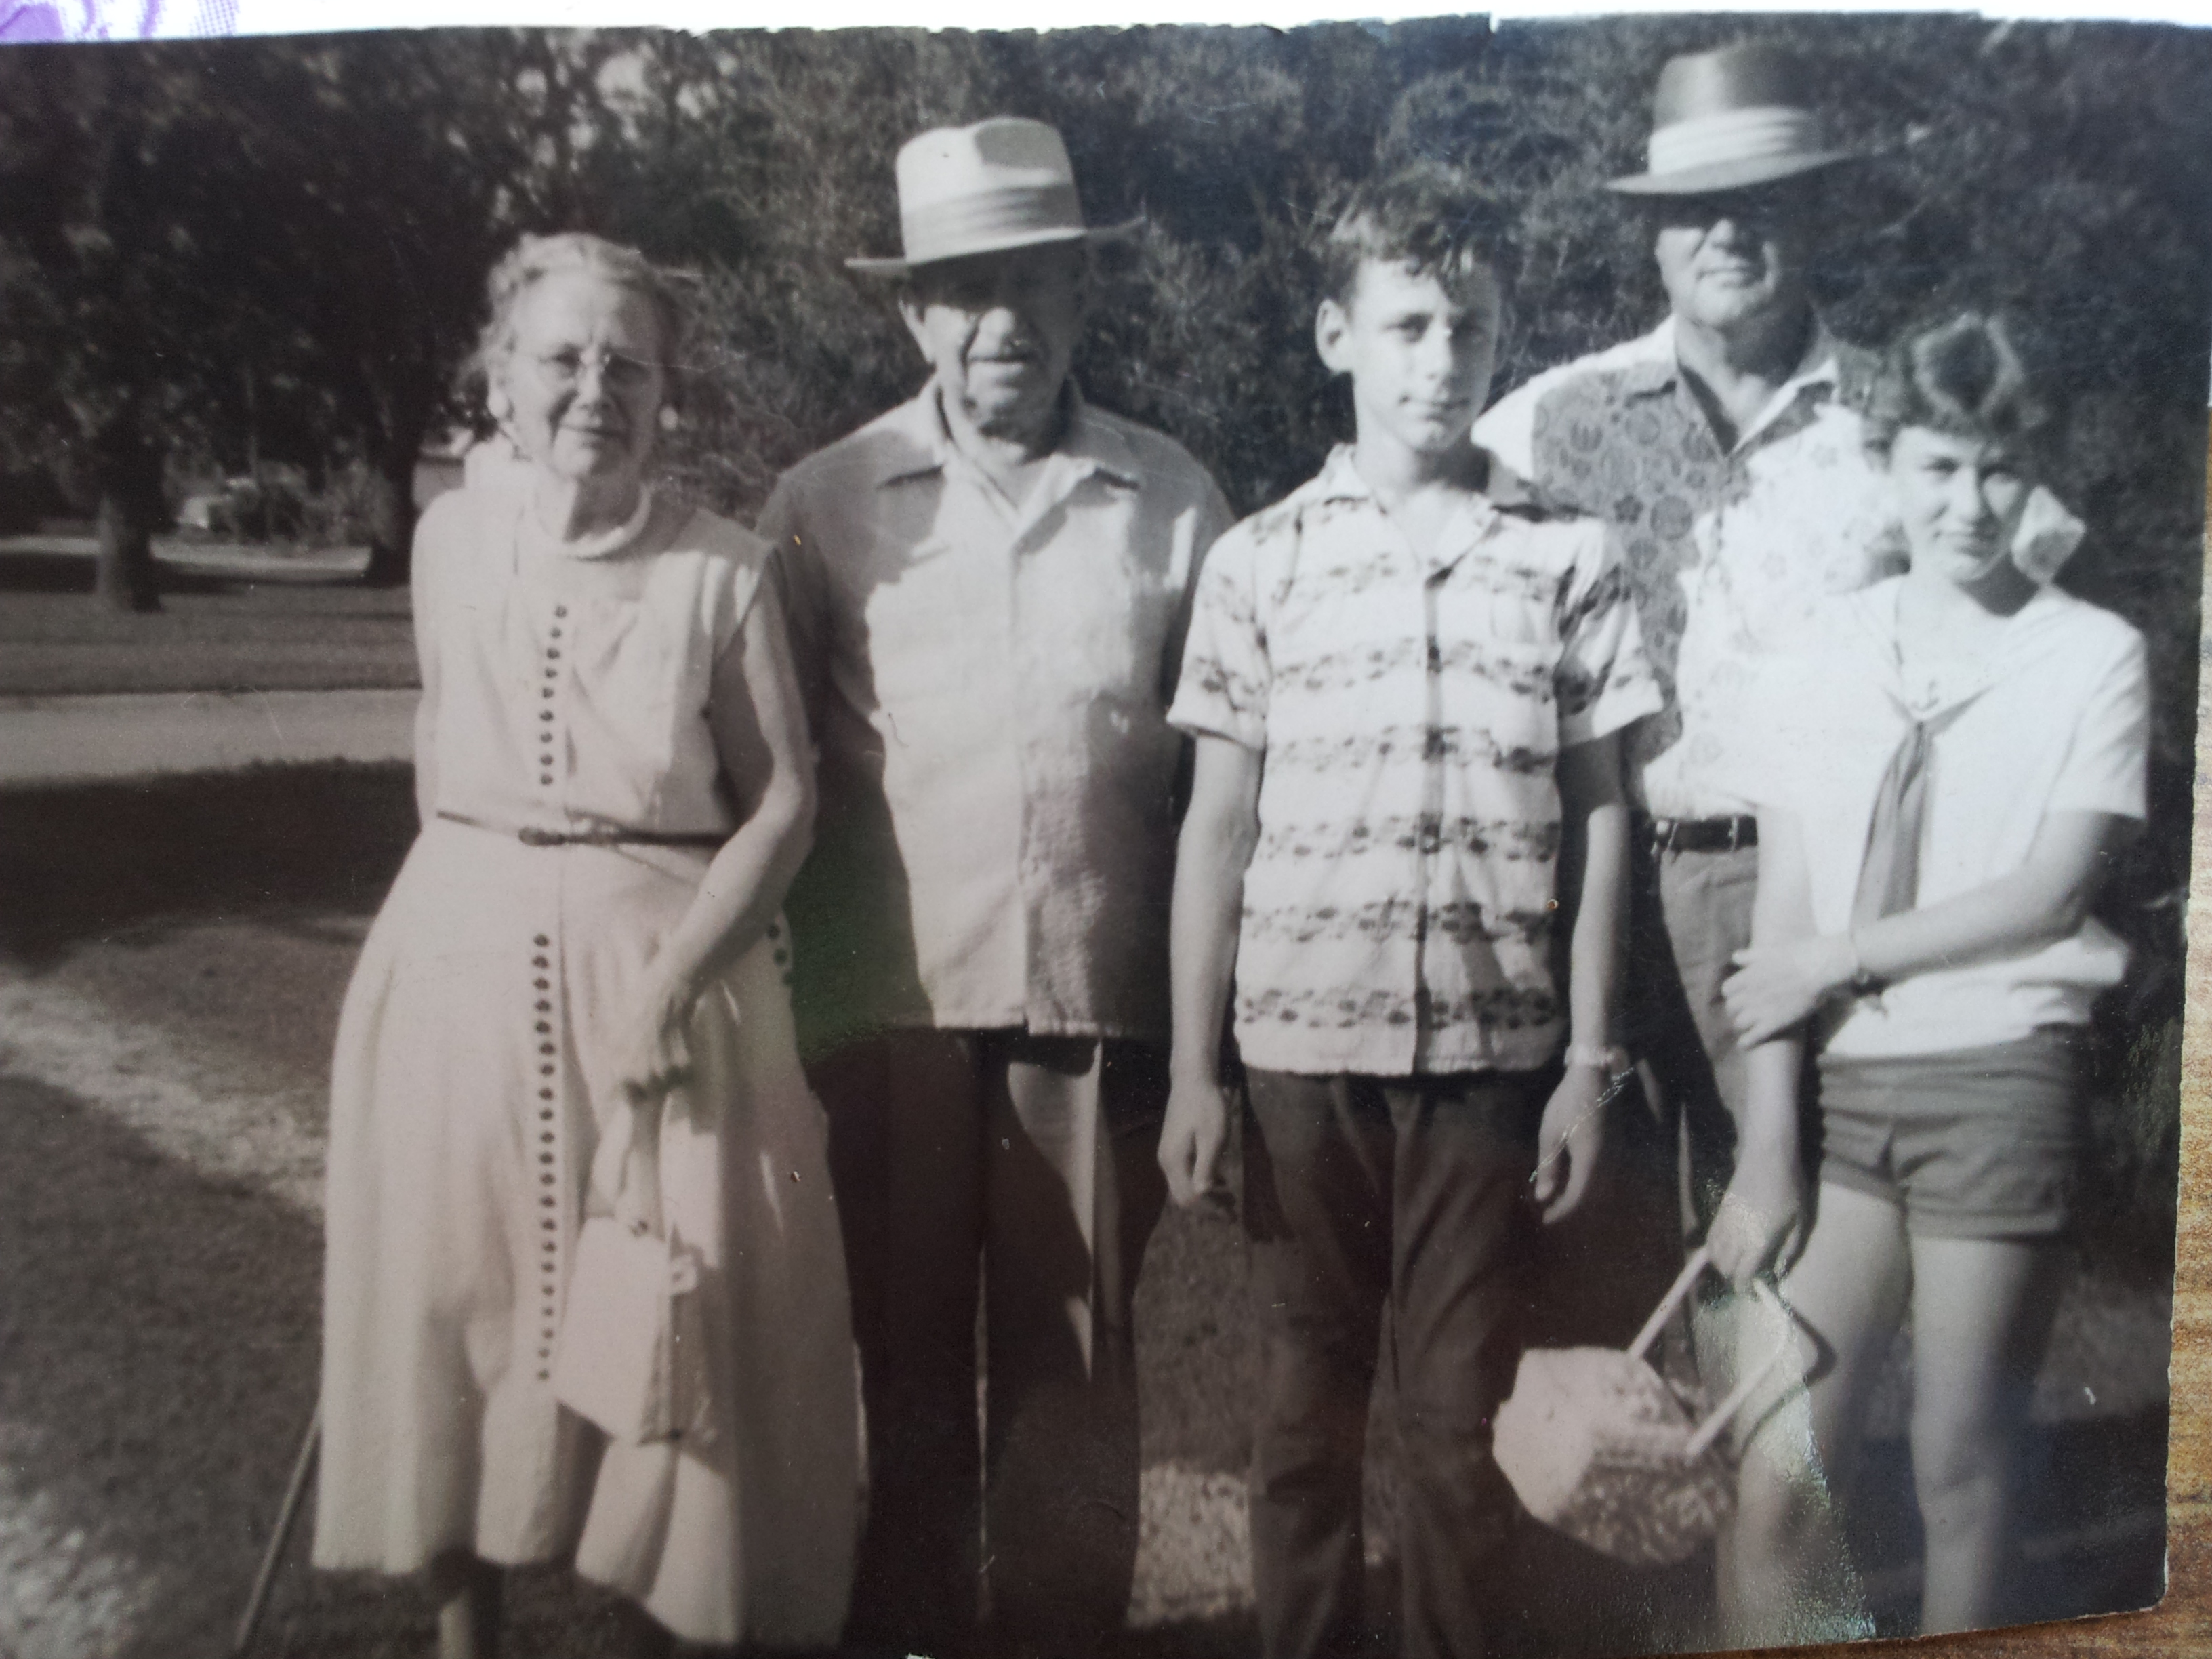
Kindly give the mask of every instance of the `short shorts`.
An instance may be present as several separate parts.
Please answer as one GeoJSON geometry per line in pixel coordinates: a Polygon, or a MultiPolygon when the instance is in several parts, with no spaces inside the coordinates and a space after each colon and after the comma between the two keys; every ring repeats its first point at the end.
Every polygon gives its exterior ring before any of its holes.
{"type": "Polygon", "coordinates": [[[1944,1053],[1894,1057],[1823,1056],[1820,1061],[1820,1180],[1879,1197],[1902,1208],[1911,1231],[1933,1237],[1995,1238],[2050,1237],[2067,1231],[2080,1133],[2077,1078],[2078,1028],[2051,1025],[2011,1042],[1944,1053]]]}

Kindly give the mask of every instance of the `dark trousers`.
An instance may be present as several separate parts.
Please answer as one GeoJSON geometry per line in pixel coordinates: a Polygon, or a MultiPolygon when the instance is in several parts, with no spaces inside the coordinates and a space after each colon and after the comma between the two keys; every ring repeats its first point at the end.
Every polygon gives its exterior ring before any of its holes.
{"type": "Polygon", "coordinates": [[[848,1640],[860,1648],[951,1659],[976,1650],[979,1578],[988,1589],[999,1651],[1046,1659],[1083,1659],[1121,1626],[1131,1588],[1138,1537],[1139,1451],[1132,1304],[1141,1256],[1165,1196],[1155,1156],[1167,1078],[1164,1054],[1135,1042],[1033,1036],[1019,1031],[904,1030],[850,1045],[808,1071],[830,1117],[831,1165],[845,1237],[868,1429],[868,1509],[856,1569],[848,1640]],[[988,1426],[979,1439],[976,1341],[979,1266],[982,1279],[988,1426]]]}
{"type": "Polygon", "coordinates": [[[1407,1659],[1478,1659],[1484,1650],[1482,1600],[1487,1567],[1516,1505],[1491,1455],[1492,1416],[1510,1389],[1520,1352],[1516,1316],[1532,1218],[1528,1196],[1536,1129],[1551,1073],[1480,1073],[1429,1078],[1311,1077],[1254,1070],[1249,1075],[1245,1203],[1263,1358],[1250,1497],[1255,1584],[1265,1659],[1313,1659],[1348,1651],[1363,1626],[1362,1469],[1370,1396],[1387,1304],[1401,1441],[1401,1650],[1407,1659]]]}

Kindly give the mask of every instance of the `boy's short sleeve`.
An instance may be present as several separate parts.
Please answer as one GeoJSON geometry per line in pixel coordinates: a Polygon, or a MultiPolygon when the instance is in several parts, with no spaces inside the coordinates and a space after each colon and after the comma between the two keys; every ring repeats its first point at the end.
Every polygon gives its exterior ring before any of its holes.
{"type": "Polygon", "coordinates": [[[1635,606],[1611,528],[1592,520],[1573,526],[1586,539],[1566,585],[1559,630],[1563,647],[1555,678],[1560,744],[1567,747],[1614,732],[1662,708],[1664,700],[1643,645],[1635,606]]]}
{"type": "Polygon", "coordinates": [[[2046,809],[2097,811],[2139,819],[2146,816],[2150,719],[2150,701],[2146,650],[2141,635],[2130,628],[2080,707],[2067,752],[2046,809]]]}
{"type": "Polygon", "coordinates": [[[1264,750],[1272,672],[1257,605],[1256,547],[1248,526],[1239,526],[1214,544],[1202,565],[1176,692],[1167,717],[1170,724],[1191,734],[1218,736],[1255,750],[1264,750]]]}

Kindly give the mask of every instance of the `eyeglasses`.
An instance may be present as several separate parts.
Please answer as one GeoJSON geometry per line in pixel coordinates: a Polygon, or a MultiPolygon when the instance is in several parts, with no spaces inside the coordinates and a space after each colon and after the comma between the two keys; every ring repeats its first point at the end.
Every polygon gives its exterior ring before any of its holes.
{"type": "Polygon", "coordinates": [[[623,354],[568,349],[533,356],[529,359],[542,379],[553,386],[566,390],[580,383],[588,368],[597,368],[603,387],[622,393],[642,388],[661,368],[660,364],[623,354]]]}

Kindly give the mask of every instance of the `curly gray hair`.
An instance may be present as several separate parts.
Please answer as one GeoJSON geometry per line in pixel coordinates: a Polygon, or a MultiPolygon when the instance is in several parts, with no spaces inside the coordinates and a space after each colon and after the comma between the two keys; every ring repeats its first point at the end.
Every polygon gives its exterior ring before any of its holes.
{"type": "Polygon", "coordinates": [[[587,233],[568,232],[549,235],[526,234],[491,270],[486,284],[490,314],[464,371],[494,384],[514,348],[514,317],[523,295],[543,277],[569,272],[585,272],[641,295],[653,308],[659,337],[659,356],[672,399],[680,382],[678,368],[690,321],[684,274],[658,266],[638,250],[587,233]]]}

